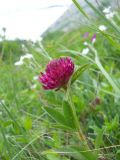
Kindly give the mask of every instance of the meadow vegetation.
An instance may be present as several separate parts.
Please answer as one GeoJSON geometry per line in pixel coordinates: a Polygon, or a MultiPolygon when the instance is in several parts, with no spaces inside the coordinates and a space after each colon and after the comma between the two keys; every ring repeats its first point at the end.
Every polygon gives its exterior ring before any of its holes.
{"type": "Polygon", "coordinates": [[[85,0],[87,4],[94,12],[96,19],[87,14],[75,0],[72,0],[81,13],[86,17],[87,25],[83,24],[80,28],[68,31],[68,32],[57,31],[53,33],[49,33],[44,37],[42,41],[35,41],[37,42],[16,40],[12,41],[8,40],[4,37],[0,43],[0,159],[3,160],[82,160],[120,160],[120,73],[120,17],[119,19],[120,14],[118,9],[111,10],[110,6],[96,8],[86,0],[85,0]],[[69,81],[66,89],[52,90],[44,90],[38,79],[40,72],[44,72],[47,63],[53,59],[59,58],[61,57],[71,57],[72,61],[74,62],[75,68],[73,75],[69,81]],[[106,8],[107,12],[103,12],[106,8]]]}

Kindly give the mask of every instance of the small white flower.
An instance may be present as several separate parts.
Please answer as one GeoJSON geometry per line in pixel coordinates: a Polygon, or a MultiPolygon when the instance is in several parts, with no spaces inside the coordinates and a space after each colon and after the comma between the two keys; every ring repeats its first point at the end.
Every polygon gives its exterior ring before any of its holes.
{"type": "Polygon", "coordinates": [[[20,61],[15,62],[14,65],[16,66],[23,65],[23,61],[20,60],[20,61]]]}
{"type": "Polygon", "coordinates": [[[40,76],[35,76],[34,75],[33,80],[38,80],[38,77],[40,76]]]}
{"type": "Polygon", "coordinates": [[[89,52],[89,48],[86,48],[82,50],[82,55],[87,55],[89,52]]]}
{"type": "Polygon", "coordinates": [[[103,14],[104,12],[107,19],[112,19],[116,13],[117,12],[111,11],[111,7],[109,5],[109,7],[104,9],[103,12],[103,14]]]}
{"type": "Polygon", "coordinates": [[[33,85],[29,88],[34,89],[38,86],[35,84],[33,85]]]}
{"type": "Polygon", "coordinates": [[[103,10],[103,13],[107,14],[111,12],[111,6],[108,7],[103,10]]]}
{"type": "Polygon", "coordinates": [[[112,19],[116,13],[117,12],[111,12],[105,15],[107,19],[112,19]]]}
{"type": "Polygon", "coordinates": [[[5,100],[0,100],[0,105],[5,104],[5,100]]]}
{"type": "Polygon", "coordinates": [[[86,46],[89,44],[86,42],[82,43],[86,46]]]}
{"type": "Polygon", "coordinates": [[[22,44],[22,49],[25,51],[23,52],[28,52],[28,50],[24,44],[22,44]]]}
{"type": "Polygon", "coordinates": [[[29,53],[26,54],[20,57],[20,61],[23,61],[25,59],[29,59],[33,58],[33,55],[29,53]]]}
{"type": "Polygon", "coordinates": [[[20,60],[14,63],[15,66],[23,65],[24,61],[24,59],[29,59],[33,58],[33,55],[29,53],[26,54],[20,57],[20,60]]]}
{"type": "Polygon", "coordinates": [[[25,46],[25,45],[23,44],[21,45],[24,50],[25,46]]]}
{"type": "Polygon", "coordinates": [[[99,30],[104,31],[108,28],[107,27],[103,25],[100,25],[99,28],[99,30]]]}

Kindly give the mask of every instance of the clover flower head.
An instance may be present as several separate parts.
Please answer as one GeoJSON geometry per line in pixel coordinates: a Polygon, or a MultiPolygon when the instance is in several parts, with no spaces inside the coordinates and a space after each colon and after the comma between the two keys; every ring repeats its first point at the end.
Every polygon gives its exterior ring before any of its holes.
{"type": "Polygon", "coordinates": [[[46,68],[45,73],[41,73],[40,77],[39,75],[39,80],[42,84],[42,85],[45,90],[56,89],[63,88],[61,87],[65,88],[70,78],[74,71],[74,64],[71,59],[72,58],[66,57],[65,57],[63,58],[55,59],[50,61],[47,65],[46,68]]]}

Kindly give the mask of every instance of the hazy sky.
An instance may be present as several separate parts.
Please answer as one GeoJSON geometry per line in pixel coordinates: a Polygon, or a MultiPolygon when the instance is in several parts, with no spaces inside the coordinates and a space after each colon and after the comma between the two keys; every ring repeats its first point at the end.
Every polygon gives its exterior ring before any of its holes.
{"type": "Polygon", "coordinates": [[[2,32],[2,27],[6,27],[7,29],[6,34],[7,38],[12,39],[16,38],[31,39],[35,40],[39,38],[41,33],[42,33],[59,17],[60,17],[70,4],[72,3],[71,0],[0,0],[0,35],[2,32]]]}

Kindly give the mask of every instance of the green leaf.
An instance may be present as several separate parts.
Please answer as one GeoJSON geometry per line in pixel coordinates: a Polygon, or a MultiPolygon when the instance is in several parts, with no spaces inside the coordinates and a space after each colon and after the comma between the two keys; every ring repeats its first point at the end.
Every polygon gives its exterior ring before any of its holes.
{"type": "Polygon", "coordinates": [[[119,127],[119,117],[117,113],[115,117],[116,118],[114,118],[112,123],[114,131],[115,129],[116,131],[119,127]]]}
{"type": "Polygon", "coordinates": [[[26,117],[24,120],[24,126],[26,130],[30,130],[32,127],[32,119],[30,117],[26,117]]]}
{"type": "Polygon", "coordinates": [[[4,127],[7,127],[11,125],[12,123],[13,125],[13,121],[11,120],[7,120],[9,121],[6,121],[3,123],[4,127]]]}
{"type": "Polygon", "coordinates": [[[56,155],[52,154],[47,154],[47,159],[50,160],[60,160],[60,157],[56,155]]]}
{"type": "Polygon", "coordinates": [[[118,151],[117,149],[116,158],[119,160],[120,158],[120,148],[118,151]]]}
{"type": "Polygon", "coordinates": [[[66,123],[66,127],[65,125],[58,124],[60,125],[56,124],[52,126],[55,128],[59,128],[60,129],[66,130],[69,131],[67,130],[72,131],[72,128],[68,127],[66,123]]]}
{"type": "Polygon", "coordinates": [[[72,78],[71,79],[71,84],[73,84],[82,73],[91,65],[88,63],[84,65],[79,67],[73,74],[72,78]]]}
{"type": "Polygon", "coordinates": [[[76,127],[73,113],[71,108],[67,101],[64,101],[63,104],[63,109],[64,115],[67,125],[73,129],[73,130],[77,128],[76,127]]]}
{"type": "MultiPolygon", "coordinates": [[[[82,147],[72,147],[74,151],[79,153],[80,154],[87,160],[98,160],[98,155],[94,152],[92,151],[91,153],[88,148],[87,150],[85,146],[80,146],[82,147]]],[[[83,160],[82,158],[81,160],[83,160]]]]}
{"type": "Polygon", "coordinates": [[[63,160],[70,160],[66,157],[63,157],[62,155],[62,158],[60,154],[53,150],[47,150],[41,153],[44,155],[46,155],[47,159],[48,160],[61,160],[61,157],[62,159],[63,160]]]}
{"type": "Polygon", "coordinates": [[[114,117],[115,118],[110,121],[112,122],[108,122],[107,119],[105,123],[107,130],[108,131],[116,131],[119,127],[119,118],[118,114],[114,117]]]}
{"type": "Polygon", "coordinates": [[[44,107],[43,109],[48,113],[51,118],[52,118],[57,122],[63,125],[66,125],[66,121],[65,120],[64,115],[63,115],[55,109],[48,107],[44,107]]]}
{"type": "MultiPolygon", "coordinates": [[[[65,156],[66,155],[67,155],[72,157],[77,160],[97,160],[97,155],[96,155],[92,152],[86,150],[86,147],[85,149],[82,145],[82,147],[79,145],[75,147],[68,147],[70,146],[63,147],[58,150],[58,154],[60,151],[62,155],[63,152],[65,156]]],[[[56,152],[57,154],[57,151],[56,152]]]]}
{"type": "Polygon", "coordinates": [[[104,32],[99,30],[99,32],[112,44],[115,48],[116,46],[116,49],[120,50],[120,46],[118,42],[116,41],[115,40],[115,36],[114,39],[108,34],[104,32]]]}
{"type": "Polygon", "coordinates": [[[116,84],[111,77],[106,71],[103,67],[96,53],[95,62],[96,64],[102,73],[106,78],[116,92],[117,94],[120,93],[120,90],[116,84]]]}
{"type": "Polygon", "coordinates": [[[99,129],[101,130],[98,130],[96,139],[95,140],[95,148],[99,148],[102,144],[103,146],[103,137],[104,129],[99,129]]]}
{"type": "Polygon", "coordinates": [[[86,13],[80,5],[76,0],[72,0],[73,2],[83,15],[88,19],[89,19],[88,15],[86,13]]]}

